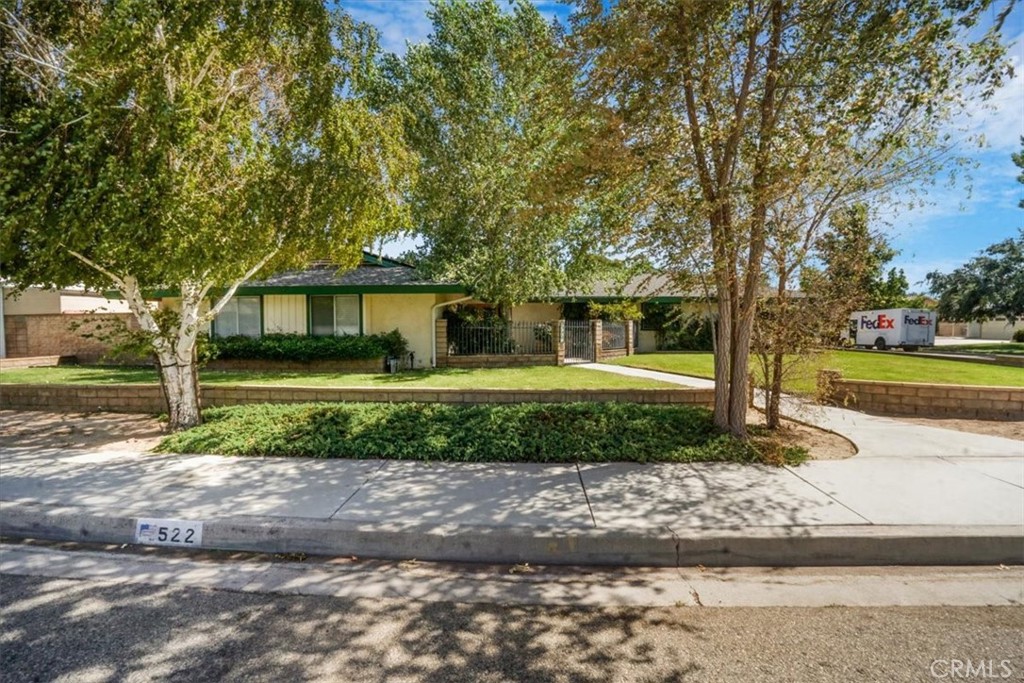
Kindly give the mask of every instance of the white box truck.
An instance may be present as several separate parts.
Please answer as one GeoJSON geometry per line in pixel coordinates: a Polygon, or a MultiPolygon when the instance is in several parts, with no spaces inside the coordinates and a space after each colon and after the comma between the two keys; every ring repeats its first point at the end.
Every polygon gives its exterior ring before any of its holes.
{"type": "Polygon", "coordinates": [[[854,312],[849,316],[849,336],[856,347],[869,348],[873,347],[880,350],[891,348],[901,348],[907,351],[916,351],[919,347],[933,346],[935,341],[936,319],[934,312],[922,309],[882,309],[854,312]]]}

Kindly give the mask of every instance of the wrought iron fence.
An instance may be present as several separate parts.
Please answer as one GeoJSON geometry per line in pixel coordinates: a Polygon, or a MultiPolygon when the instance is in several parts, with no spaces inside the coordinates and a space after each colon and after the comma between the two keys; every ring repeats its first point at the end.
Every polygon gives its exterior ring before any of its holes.
{"type": "Polygon", "coordinates": [[[627,347],[626,340],[626,328],[624,323],[620,322],[609,322],[607,321],[602,323],[602,348],[610,350],[624,349],[627,347]]]}
{"type": "Polygon", "coordinates": [[[468,323],[457,320],[448,320],[447,337],[450,355],[456,356],[479,355],[512,355],[555,354],[551,323],[510,322],[501,320],[485,323],[468,323]]]}
{"type": "Polygon", "coordinates": [[[562,332],[565,348],[565,363],[581,363],[594,361],[594,337],[591,322],[587,320],[565,320],[562,332]]]}

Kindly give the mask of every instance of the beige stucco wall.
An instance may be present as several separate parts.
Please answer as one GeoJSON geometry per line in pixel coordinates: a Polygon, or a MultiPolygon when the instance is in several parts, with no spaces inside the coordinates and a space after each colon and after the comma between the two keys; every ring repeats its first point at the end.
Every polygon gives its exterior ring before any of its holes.
{"type": "Polygon", "coordinates": [[[654,353],[657,349],[657,331],[640,330],[638,338],[636,351],[639,353],[654,353]]]}
{"type": "Polygon", "coordinates": [[[363,298],[364,333],[369,334],[385,333],[397,328],[408,341],[409,350],[415,354],[415,368],[429,367],[431,356],[431,344],[434,332],[431,316],[431,309],[435,304],[448,299],[434,294],[366,294],[363,298]]]}
{"type": "Polygon", "coordinates": [[[129,313],[130,309],[126,301],[119,299],[110,299],[96,295],[81,295],[64,293],[60,295],[60,308],[62,313],[78,313],[85,312],[108,313],[129,313]]]}
{"type": "Polygon", "coordinates": [[[305,295],[264,295],[263,300],[263,313],[264,333],[276,334],[281,333],[306,335],[307,331],[307,311],[305,295]]]}
{"type": "Polygon", "coordinates": [[[5,287],[4,292],[4,315],[13,315],[61,314],[61,295],[59,291],[47,291],[33,288],[27,289],[19,294],[15,294],[5,287]]]}
{"type": "Polygon", "coordinates": [[[511,319],[516,322],[526,322],[530,323],[551,322],[560,318],[560,305],[552,303],[529,303],[513,307],[510,314],[511,319]]]}
{"type": "Polygon", "coordinates": [[[1008,325],[1006,320],[993,320],[982,323],[972,322],[967,325],[967,338],[999,340],[1011,340],[1015,330],[1024,329],[1024,322],[1020,321],[1013,325],[1008,325]]]}

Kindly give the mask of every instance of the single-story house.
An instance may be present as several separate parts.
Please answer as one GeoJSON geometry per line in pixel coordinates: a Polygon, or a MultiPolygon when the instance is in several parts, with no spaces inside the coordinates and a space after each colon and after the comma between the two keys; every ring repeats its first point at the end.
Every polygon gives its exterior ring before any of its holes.
{"type": "MultiPolygon", "coordinates": [[[[212,323],[210,333],[215,336],[245,335],[254,337],[276,333],[311,335],[376,334],[398,329],[408,341],[412,357],[410,367],[430,367],[436,357],[436,321],[441,320],[446,309],[454,305],[487,305],[474,299],[466,286],[455,282],[441,282],[422,278],[413,267],[395,260],[364,253],[363,260],[357,268],[342,273],[331,263],[318,262],[303,270],[283,272],[262,279],[245,282],[212,323]]],[[[639,277],[620,288],[605,283],[585,292],[567,291],[557,293],[550,301],[529,303],[511,308],[510,320],[519,323],[548,323],[565,317],[564,304],[590,301],[607,302],[625,299],[635,299],[663,303],[677,303],[694,299],[675,290],[665,276],[639,277]]],[[[173,290],[151,292],[162,307],[175,308],[180,304],[173,290]]],[[[641,331],[637,350],[654,350],[654,332],[641,331]]]]}

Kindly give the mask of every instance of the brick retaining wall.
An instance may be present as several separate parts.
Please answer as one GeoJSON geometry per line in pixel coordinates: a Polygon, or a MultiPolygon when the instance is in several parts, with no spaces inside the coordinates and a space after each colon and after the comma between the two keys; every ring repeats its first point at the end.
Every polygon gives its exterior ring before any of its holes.
{"type": "Polygon", "coordinates": [[[1024,420],[1024,387],[999,387],[888,382],[844,379],[833,371],[823,371],[823,374],[833,372],[832,378],[824,382],[831,385],[829,397],[833,403],[869,412],[894,415],[913,415],[977,419],[1024,420]]]}
{"type": "Polygon", "coordinates": [[[10,315],[4,317],[5,328],[6,350],[8,357],[65,356],[77,356],[81,362],[95,362],[109,353],[109,343],[88,335],[104,337],[121,328],[134,329],[138,327],[133,315],[126,313],[107,313],[101,314],[83,313],[10,315]]]}
{"type": "MultiPolygon", "coordinates": [[[[480,404],[538,402],[558,403],[569,402],[632,402],[636,403],[713,406],[713,390],[702,389],[547,390],[451,389],[417,388],[343,388],[246,386],[212,386],[202,389],[203,406],[215,406],[258,403],[333,402],[427,402],[480,404]]],[[[102,410],[118,412],[157,413],[166,411],[159,385],[50,385],[0,384],[0,409],[49,410],[60,412],[86,412],[102,410]]]]}

